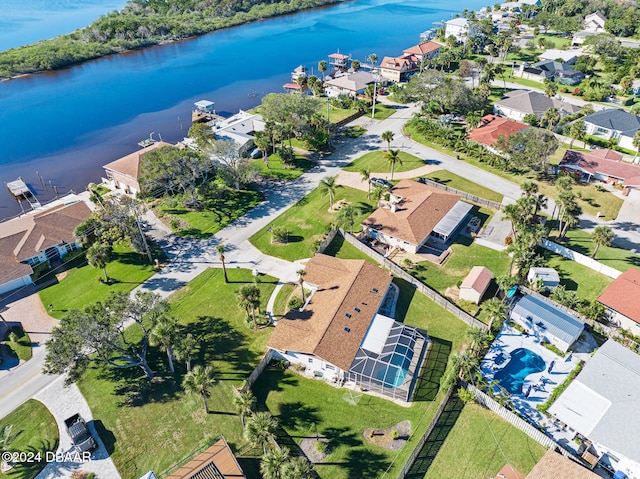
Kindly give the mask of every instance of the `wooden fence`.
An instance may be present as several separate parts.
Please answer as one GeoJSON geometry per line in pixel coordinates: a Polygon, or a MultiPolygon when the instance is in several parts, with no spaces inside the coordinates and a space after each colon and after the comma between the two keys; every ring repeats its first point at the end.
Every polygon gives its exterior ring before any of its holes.
{"type": "Polygon", "coordinates": [[[240,390],[241,393],[243,393],[250,389],[258,378],[262,373],[272,359],[273,355],[273,350],[268,349],[266,353],[248,377],[240,390]]]}
{"type": "Polygon", "coordinates": [[[425,178],[421,178],[420,181],[430,186],[460,195],[465,199],[479,205],[488,207],[497,210],[501,210],[502,204],[497,202],[473,195],[466,192],[449,187],[445,185],[425,178]]]}
{"type": "Polygon", "coordinates": [[[488,326],[467,313],[432,289],[405,271],[399,266],[390,260],[386,258],[350,234],[340,230],[340,234],[344,237],[346,241],[361,251],[374,259],[397,276],[403,279],[414,286],[418,291],[432,300],[449,312],[471,326],[479,327],[485,331],[488,331],[488,326]]]}
{"type": "Polygon", "coordinates": [[[332,242],[336,235],[338,231],[336,228],[332,228],[326,236],[322,241],[318,247],[317,252],[317,254],[325,253],[324,252],[330,243],[332,242]]]}

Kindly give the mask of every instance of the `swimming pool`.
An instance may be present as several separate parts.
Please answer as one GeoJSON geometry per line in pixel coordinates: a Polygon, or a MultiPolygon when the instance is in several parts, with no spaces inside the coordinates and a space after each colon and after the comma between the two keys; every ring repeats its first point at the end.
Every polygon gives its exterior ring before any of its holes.
{"type": "Polygon", "coordinates": [[[383,383],[383,386],[391,388],[397,388],[403,385],[408,372],[413,354],[413,351],[408,351],[406,355],[395,353],[393,354],[389,363],[388,367],[380,369],[375,377],[383,383]]]}
{"type": "Polygon", "coordinates": [[[511,394],[522,394],[524,381],[530,374],[544,371],[546,367],[545,361],[539,355],[528,349],[524,348],[519,348],[512,351],[510,360],[505,367],[497,372],[494,377],[500,384],[504,388],[511,394]]]}

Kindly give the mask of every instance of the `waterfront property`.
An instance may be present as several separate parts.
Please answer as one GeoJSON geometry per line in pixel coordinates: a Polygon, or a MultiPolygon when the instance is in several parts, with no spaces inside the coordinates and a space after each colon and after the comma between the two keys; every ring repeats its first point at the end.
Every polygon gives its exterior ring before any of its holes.
{"type": "Polygon", "coordinates": [[[406,82],[412,74],[416,73],[419,69],[419,63],[417,63],[412,55],[405,55],[404,56],[394,57],[385,56],[380,64],[380,72],[381,76],[388,80],[395,82],[406,82]]]}
{"type": "Polygon", "coordinates": [[[367,218],[362,223],[366,236],[386,244],[391,248],[397,248],[413,253],[419,253],[422,248],[431,246],[441,248],[456,236],[472,208],[471,204],[461,201],[459,195],[448,192],[411,180],[402,180],[391,189],[389,201],[377,209],[367,218]]]}
{"type": "Polygon", "coordinates": [[[630,268],[613,281],[598,298],[598,302],[607,307],[609,320],[623,328],[631,330],[634,335],[640,333],[640,270],[634,268],[630,268]]]}
{"type": "Polygon", "coordinates": [[[325,91],[328,97],[336,97],[342,94],[346,94],[354,98],[364,93],[367,86],[374,83],[374,78],[372,74],[367,71],[360,70],[352,73],[346,73],[335,76],[335,78],[330,79],[325,82],[325,91]]]}
{"type": "Polygon", "coordinates": [[[637,440],[637,435],[640,428],[640,415],[637,411],[637,405],[640,400],[640,356],[611,339],[602,345],[584,367],[575,379],[551,406],[548,411],[571,430],[580,439],[580,447],[578,451],[586,460],[594,457],[601,464],[613,471],[621,471],[625,474],[615,477],[637,477],[640,473],[640,444],[637,440]]]}
{"type": "Polygon", "coordinates": [[[561,171],[573,172],[581,174],[581,180],[585,182],[597,181],[604,182],[615,185],[620,184],[624,187],[623,194],[628,195],[630,188],[640,188],[640,166],[622,161],[623,155],[610,149],[597,149],[587,153],[574,150],[567,150],[558,166],[561,171]]]}
{"type": "Polygon", "coordinates": [[[88,219],[91,213],[88,201],[85,203],[81,197],[74,195],[69,195],[64,200],[55,202],[52,206],[32,212],[2,223],[0,230],[0,294],[32,283],[31,275],[34,271],[33,268],[40,264],[58,260],[79,247],[74,235],[74,231],[77,226],[88,219]]]}
{"type": "Polygon", "coordinates": [[[221,139],[233,141],[238,149],[238,153],[242,156],[247,156],[255,146],[254,140],[256,132],[265,130],[265,122],[261,115],[253,114],[240,110],[237,114],[225,119],[215,119],[207,123],[212,129],[215,135],[216,139],[221,139]]]}
{"type": "Polygon", "coordinates": [[[306,304],[298,310],[291,310],[279,321],[267,345],[279,357],[303,368],[308,376],[351,387],[375,392],[394,399],[410,401],[416,384],[417,376],[428,346],[428,339],[416,329],[393,320],[398,291],[389,273],[365,260],[342,260],[322,254],[314,256],[307,264],[304,285],[310,292],[306,304]]]}
{"type": "Polygon", "coordinates": [[[465,18],[454,18],[445,22],[445,38],[449,38],[451,36],[455,37],[456,41],[465,44],[469,38],[477,36],[481,34],[479,28],[465,18]]]}

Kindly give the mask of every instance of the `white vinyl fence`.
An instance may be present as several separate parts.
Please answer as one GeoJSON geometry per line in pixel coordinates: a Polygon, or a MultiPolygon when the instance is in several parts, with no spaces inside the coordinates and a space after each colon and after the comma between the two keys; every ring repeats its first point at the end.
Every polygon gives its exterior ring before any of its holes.
{"type": "Polygon", "coordinates": [[[609,266],[603,264],[587,256],[545,239],[542,242],[541,246],[546,249],[585,266],[609,277],[615,279],[623,273],[609,266]]]}

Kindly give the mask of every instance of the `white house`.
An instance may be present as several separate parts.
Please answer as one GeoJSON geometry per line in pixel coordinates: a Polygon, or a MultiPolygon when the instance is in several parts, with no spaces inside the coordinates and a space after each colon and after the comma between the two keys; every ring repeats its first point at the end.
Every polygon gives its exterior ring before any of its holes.
{"type": "Polygon", "coordinates": [[[618,141],[618,145],[624,148],[635,151],[635,147],[633,144],[633,138],[636,132],[640,130],[640,117],[617,108],[605,109],[586,116],[581,119],[585,122],[586,130],[586,134],[596,136],[607,140],[614,139],[618,141]]]}
{"type": "Polygon", "coordinates": [[[605,32],[605,24],[607,20],[606,17],[599,12],[595,12],[586,16],[583,23],[585,32],[586,31],[597,33],[601,33],[605,32]]]}
{"type": "Polygon", "coordinates": [[[575,64],[579,56],[583,52],[580,50],[569,50],[551,49],[547,49],[539,56],[539,60],[558,61],[571,65],[575,64]]]}
{"type": "Polygon", "coordinates": [[[445,22],[445,39],[454,36],[458,42],[465,44],[468,38],[476,37],[479,33],[479,31],[468,19],[460,17],[449,20],[445,22]]]}
{"type": "Polygon", "coordinates": [[[636,335],[640,335],[640,270],[634,268],[630,268],[613,281],[598,298],[598,301],[606,307],[608,311],[610,320],[621,327],[629,330],[636,335]]]}
{"type": "Polygon", "coordinates": [[[341,74],[325,82],[325,91],[328,96],[332,97],[336,97],[342,94],[346,94],[354,98],[364,93],[367,86],[374,83],[374,77],[370,72],[362,70],[356,71],[358,72],[341,74]]]}
{"type": "Polygon", "coordinates": [[[240,155],[247,155],[255,145],[254,140],[256,132],[265,130],[265,122],[260,115],[249,113],[240,109],[237,114],[225,119],[217,119],[207,123],[212,129],[215,135],[216,139],[222,139],[232,141],[236,144],[240,155]]]}
{"type": "Polygon", "coordinates": [[[580,107],[556,98],[550,98],[539,92],[524,90],[514,90],[509,92],[500,100],[494,103],[494,113],[511,119],[517,121],[522,122],[527,114],[532,114],[541,119],[545,112],[552,108],[556,108],[562,117],[580,111],[580,107]]]}
{"type": "Polygon", "coordinates": [[[459,299],[466,300],[479,304],[490,284],[493,276],[492,272],[487,268],[483,266],[474,266],[470,271],[461,284],[459,288],[459,299]]]}

